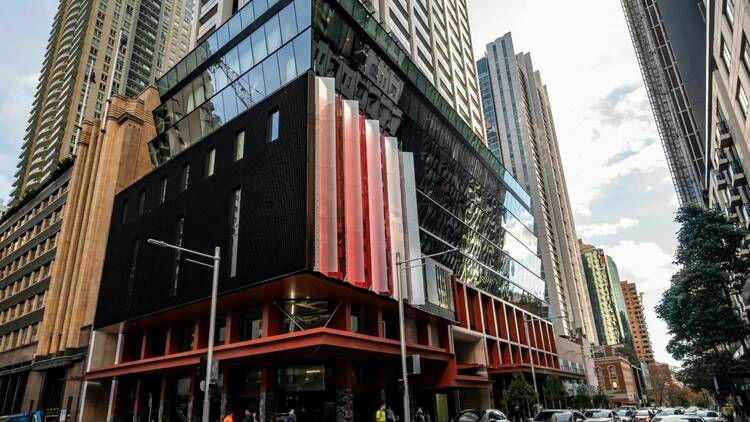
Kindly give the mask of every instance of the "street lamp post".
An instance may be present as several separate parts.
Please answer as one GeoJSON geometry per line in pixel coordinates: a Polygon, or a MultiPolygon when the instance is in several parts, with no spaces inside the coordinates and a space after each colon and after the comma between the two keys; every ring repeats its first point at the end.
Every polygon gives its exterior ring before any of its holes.
{"type": "Polygon", "coordinates": [[[531,369],[534,390],[536,395],[536,400],[537,410],[541,409],[540,408],[539,397],[536,378],[535,373],[535,369],[534,358],[532,352],[531,340],[529,336],[528,323],[532,322],[532,318],[523,313],[524,326],[526,338],[528,342],[528,347],[531,369]]]}
{"type": "Polygon", "coordinates": [[[398,302],[399,323],[400,335],[400,349],[403,385],[403,400],[404,422],[411,422],[410,400],[408,378],[405,330],[405,308],[404,297],[402,290],[401,274],[402,270],[407,270],[413,267],[401,267],[405,264],[454,252],[459,248],[453,248],[445,251],[402,261],[400,252],[396,252],[396,257],[397,279],[395,292],[398,302]]]}
{"type": "Polygon", "coordinates": [[[202,422],[209,422],[210,399],[209,394],[213,363],[213,354],[216,318],[216,313],[219,275],[220,253],[220,247],[216,246],[214,250],[214,255],[207,254],[167,243],[156,239],[148,239],[147,243],[161,247],[169,248],[183,252],[212,260],[212,264],[207,263],[186,258],[186,261],[207,267],[212,268],[213,271],[210,306],[210,314],[206,372],[202,418],[202,422]]]}

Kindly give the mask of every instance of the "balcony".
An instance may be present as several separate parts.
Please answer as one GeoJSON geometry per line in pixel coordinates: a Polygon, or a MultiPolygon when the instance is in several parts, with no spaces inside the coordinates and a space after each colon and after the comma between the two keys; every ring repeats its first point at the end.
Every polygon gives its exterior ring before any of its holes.
{"type": "Polygon", "coordinates": [[[747,183],[746,178],[744,174],[744,170],[741,164],[736,160],[732,160],[729,164],[729,175],[731,179],[732,185],[734,187],[738,187],[743,185],[747,183]]]}
{"type": "Polygon", "coordinates": [[[733,143],[732,137],[728,126],[726,122],[722,120],[717,122],[717,143],[719,148],[726,148],[732,145],[733,143]]]}
{"type": "Polygon", "coordinates": [[[738,190],[731,186],[728,186],[725,192],[729,206],[736,207],[742,205],[742,199],[738,190]]]}
{"type": "Polygon", "coordinates": [[[715,173],[714,171],[715,177],[715,179],[716,189],[721,190],[726,188],[727,186],[727,178],[724,172],[722,171],[716,171],[715,173]]]}
{"type": "Polygon", "coordinates": [[[727,169],[729,165],[729,161],[722,149],[718,148],[715,151],[715,162],[716,168],[720,171],[728,170],[727,169]]]}

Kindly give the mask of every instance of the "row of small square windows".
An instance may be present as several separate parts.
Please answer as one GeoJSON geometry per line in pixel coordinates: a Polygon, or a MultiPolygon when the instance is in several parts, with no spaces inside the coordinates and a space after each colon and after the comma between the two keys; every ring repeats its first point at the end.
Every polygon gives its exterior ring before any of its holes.
{"type": "MultiPolygon", "coordinates": [[[[268,120],[266,142],[271,143],[279,140],[280,129],[279,110],[275,109],[269,113],[268,120]]],[[[233,143],[233,161],[238,161],[245,157],[245,130],[236,132],[233,143]]],[[[207,150],[205,158],[205,164],[204,177],[208,178],[214,175],[216,168],[216,149],[212,146],[207,150]]],[[[180,184],[180,190],[183,191],[189,187],[190,175],[190,163],[185,163],[182,168],[180,184]]],[[[159,203],[163,203],[166,199],[167,193],[167,178],[165,176],[160,179],[159,194],[159,203]]],[[[145,190],[141,190],[139,194],[138,203],[138,215],[142,215],[145,210],[145,190]]],[[[122,206],[121,223],[124,224],[127,222],[128,214],[129,201],[125,199],[122,206]]]]}

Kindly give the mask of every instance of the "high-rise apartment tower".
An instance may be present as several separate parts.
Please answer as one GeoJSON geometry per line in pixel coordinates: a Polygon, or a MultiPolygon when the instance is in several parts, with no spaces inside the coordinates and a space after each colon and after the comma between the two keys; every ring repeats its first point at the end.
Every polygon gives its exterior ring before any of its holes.
{"type": "Polygon", "coordinates": [[[681,203],[696,203],[704,205],[706,151],[704,144],[706,132],[705,123],[706,74],[705,69],[706,43],[705,39],[706,29],[702,1],[664,0],[647,1],[637,0],[621,0],[639,64],[675,188],[681,203]]]}
{"type": "MultiPolygon", "coordinates": [[[[466,0],[360,0],[364,5],[389,32],[393,39],[408,52],[419,68],[480,139],[485,140],[483,118],[476,72],[466,0]]],[[[249,0],[197,0],[195,4],[195,18],[191,40],[193,47],[205,38],[246,4],[249,0]]]]}
{"type": "Polygon", "coordinates": [[[630,327],[633,338],[634,348],[639,360],[646,363],[654,362],[654,357],[652,345],[645,317],[643,303],[643,293],[638,292],[635,283],[630,282],[623,280],[620,284],[627,310],[630,327]]]}
{"type": "Polygon", "coordinates": [[[601,345],[625,345],[632,346],[632,337],[628,315],[622,290],[620,286],[619,272],[613,259],[607,255],[603,249],[581,242],[579,243],[588,290],[599,340],[601,345]]]}
{"type": "Polygon", "coordinates": [[[36,187],[50,175],[57,162],[71,154],[81,112],[84,119],[97,119],[103,113],[110,82],[114,93],[134,97],[166,70],[174,66],[188,50],[194,0],[61,0],[54,20],[47,47],[26,133],[23,142],[11,195],[18,199],[27,189],[36,187]],[[86,75],[91,73],[92,64],[94,76],[85,105],[86,75]],[[115,69],[113,82],[109,80],[112,75],[112,65],[115,69]]]}
{"type": "Polygon", "coordinates": [[[477,63],[484,110],[487,124],[488,146],[531,195],[533,212],[536,222],[535,234],[539,240],[538,251],[542,259],[542,271],[557,333],[568,336],[583,334],[593,343],[597,340],[578,249],[575,229],[548,94],[539,72],[535,70],[529,53],[515,54],[511,33],[507,34],[486,45],[486,56],[477,63]]]}

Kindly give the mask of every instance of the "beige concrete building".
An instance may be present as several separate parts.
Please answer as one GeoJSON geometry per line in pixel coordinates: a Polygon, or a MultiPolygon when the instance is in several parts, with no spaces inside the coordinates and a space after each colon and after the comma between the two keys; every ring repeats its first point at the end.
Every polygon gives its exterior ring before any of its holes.
{"type": "Polygon", "coordinates": [[[542,276],[545,280],[548,298],[553,314],[556,334],[571,337],[583,333],[591,343],[598,344],[577,242],[577,238],[549,98],[540,73],[533,68],[530,53],[515,54],[511,33],[507,34],[486,45],[486,56],[477,63],[479,74],[490,149],[529,193],[536,226],[528,228],[538,237],[538,251],[542,260],[542,276]]]}
{"type": "Polygon", "coordinates": [[[59,244],[59,235],[68,194],[71,175],[70,162],[57,171],[58,175],[47,180],[35,193],[29,194],[0,219],[0,416],[20,412],[26,382],[29,376],[39,334],[39,327],[44,314],[47,294],[51,281],[51,274],[59,244]]]}
{"type": "Polygon", "coordinates": [[[194,0],[61,0],[55,16],[22,148],[11,195],[17,200],[25,190],[39,185],[49,176],[58,161],[67,157],[72,152],[77,126],[82,113],[84,119],[98,119],[104,111],[107,93],[111,83],[112,92],[134,97],[166,70],[172,67],[188,50],[194,0]],[[94,82],[90,84],[88,96],[85,104],[86,77],[93,68],[94,82]],[[125,49],[120,47],[126,39],[125,49]]]}
{"type": "MultiPolygon", "coordinates": [[[[364,5],[382,23],[392,36],[410,55],[419,68],[479,138],[486,143],[483,118],[468,15],[467,0],[360,0],[364,5]]],[[[192,47],[204,41],[220,26],[246,5],[256,10],[259,3],[269,8],[278,0],[195,0],[195,17],[192,33],[192,47]]]]}
{"type": "Polygon", "coordinates": [[[91,335],[90,326],[93,320],[115,193],[139,178],[152,168],[146,145],[155,135],[152,111],[160,102],[155,88],[149,88],[137,98],[130,100],[115,95],[108,117],[105,134],[101,133],[99,121],[84,122],[74,165],[59,177],[51,179],[30,202],[11,214],[2,226],[3,261],[0,304],[2,315],[0,326],[0,394],[9,394],[13,399],[0,412],[5,414],[36,409],[76,416],[88,343],[91,335]]]}
{"type": "Polygon", "coordinates": [[[633,345],[639,360],[646,363],[654,362],[654,354],[645,317],[643,303],[643,293],[638,294],[636,284],[623,280],[620,283],[628,315],[628,319],[633,340],[633,345]]]}

